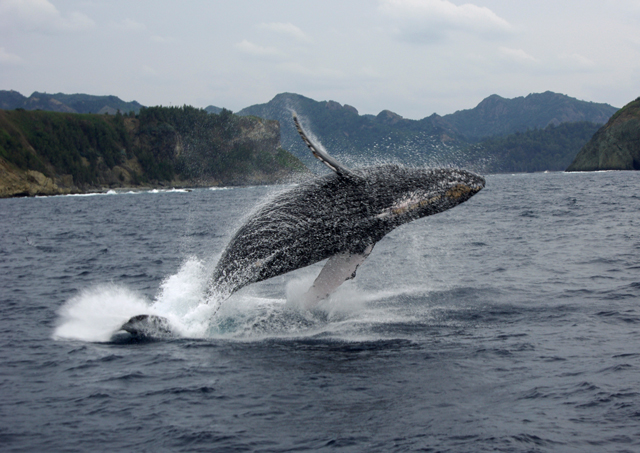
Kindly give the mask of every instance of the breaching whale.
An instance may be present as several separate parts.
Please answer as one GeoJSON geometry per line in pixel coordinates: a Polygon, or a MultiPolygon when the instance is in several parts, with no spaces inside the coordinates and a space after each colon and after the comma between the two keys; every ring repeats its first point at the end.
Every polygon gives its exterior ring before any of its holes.
{"type": "MultiPolygon", "coordinates": [[[[374,245],[395,228],[411,221],[447,210],[469,199],[485,186],[484,178],[471,172],[453,168],[411,168],[390,164],[349,170],[310,140],[294,114],[293,120],[300,135],[315,157],[331,169],[332,173],[300,184],[280,194],[256,211],[237,231],[222,254],[208,285],[207,300],[223,301],[245,285],[265,280],[328,259],[309,291],[303,297],[305,306],[310,308],[330,294],[345,281],[355,277],[357,269],[372,251],[374,245]]],[[[135,335],[147,334],[160,326],[163,333],[168,327],[168,320],[154,315],[137,315],[120,328],[135,335]]]]}

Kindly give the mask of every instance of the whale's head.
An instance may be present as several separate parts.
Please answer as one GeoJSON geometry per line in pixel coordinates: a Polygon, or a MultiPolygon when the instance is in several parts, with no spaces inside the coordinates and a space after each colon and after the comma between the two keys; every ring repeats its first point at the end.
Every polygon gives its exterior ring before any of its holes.
{"type": "Polygon", "coordinates": [[[485,179],[481,176],[465,170],[450,168],[437,168],[431,169],[409,168],[390,165],[372,169],[369,176],[371,191],[374,200],[375,210],[374,215],[379,219],[384,219],[396,224],[400,224],[449,209],[469,199],[485,186],[485,179]]]}

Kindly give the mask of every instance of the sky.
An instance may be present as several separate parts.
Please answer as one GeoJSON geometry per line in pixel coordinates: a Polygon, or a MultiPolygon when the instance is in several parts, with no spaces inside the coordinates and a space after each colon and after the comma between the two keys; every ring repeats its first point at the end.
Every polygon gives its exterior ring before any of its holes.
{"type": "Polygon", "coordinates": [[[136,100],[144,105],[214,105],[236,111],[253,104],[266,103],[278,93],[293,92],[319,101],[330,100],[356,107],[360,114],[375,114],[387,109],[412,120],[472,108],[491,93],[510,98],[551,90],[580,99],[620,107],[640,96],[640,0],[276,0],[0,0],[0,90],[16,90],[28,97],[33,91],[115,95],[126,101],[136,100]]]}

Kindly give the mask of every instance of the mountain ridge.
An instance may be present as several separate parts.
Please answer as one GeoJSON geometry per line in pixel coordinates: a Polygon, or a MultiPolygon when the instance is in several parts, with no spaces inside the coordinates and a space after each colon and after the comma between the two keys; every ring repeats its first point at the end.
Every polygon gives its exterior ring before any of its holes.
{"type": "Polygon", "coordinates": [[[502,136],[531,129],[542,129],[550,125],[557,126],[562,123],[587,122],[603,124],[619,109],[608,104],[600,104],[576,99],[563,94],[547,91],[542,93],[532,93],[528,95],[510,99],[494,94],[484,99],[473,109],[462,110],[441,117],[469,139],[476,140],[494,136],[502,136]]]}
{"type": "MultiPolygon", "coordinates": [[[[296,111],[303,124],[330,152],[347,165],[355,167],[383,162],[393,162],[412,165],[445,166],[462,166],[480,172],[525,171],[558,170],[562,162],[570,163],[578,151],[592,137],[584,135],[594,128],[585,124],[602,125],[618,110],[607,104],[582,101],[563,94],[547,91],[509,99],[495,94],[486,97],[475,107],[441,116],[435,113],[419,120],[408,119],[390,110],[383,110],[376,115],[366,114],[360,115],[356,107],[331,100],[317,101],[299,94],[286,92],[278,94],[267,103],[248,106],[236,113],[241,116],[252,116],[278,121],[281,126],[282,146],[307,165],[318,172],[326,171],[308,152],[304,144],[299,138],[291,120],[292,111],[296,111]],[[565,124],[575,125],[561,130],[547,129],[565,124]],[[499,160],[508,156],[510,164],[506,165],[499,160]],[[500,149],[501,144],[508,145],[508,153],[500,149]],[[561,136],[560,131],[568,132],[566,137],[561,136]],[[540,130],[533,135],[526,132],[540,130]]],[[[13,108],[50,110],[62,112],[85,112],[100,113],[135,112],[143,107],[135,101],[128,103],[114,96],[50,94],[35,92],[28,98],[15,91],[0,91],[0,108],[13,108]]],[[[203,110],[212,114],[220,114],[224,109],[211,105],[203,110]]]]}
{"type": "MultiPolygon", "coordinates": [[[[587,122],[601,124],[617,111],[615,107],[578,100],[565,95],[548,91],[512,99],[508,99],[495,95],[488,96],[473,109],[463,110],[443,116],[436,114],[417,120],[406,119],[390,110],[383,110],[377,115],[359,115],[357,109],[347,104],[342,105],[335,101],[317,101],[295,93],[280,93],[267,103],[253,105],[241,110],[236,114],[256,116],[280,121],[283,147],[291,152],[308,166],[319,168],[308,154],[303,143],[299,139],[291,121],[291,113],[295,110],[302,121],[330,151],[345,162],[360,165],[371,160],[385,159],[407,164],[420,164],[434,166],[463,166],[480,171],[500,171],[501,167],[497,164],[489,165],[489,161],[478,154],[478,148],[473,145],[489,138],[509,135],[566,123],[580,123],[587,122]]],[[[569,163],[577,151],[571,148],[573,155],[554,160],[569,163]]],[[[527,171],[536,171],[532,167],[522,166],[527,171]]]]}
{"type": "Polygon", "coordinates": [[[37,92],[33,92],[28,98],[18,92],[13,90],[0,90],[0,109],[7,110],[12,110],[20,108],[27,110],[41,110],[68,113],[73,113],[116,114],[119,110],[122,114],[131,112],[138,113],[143,106],[136,101],[126,102],[113,95],[100,96],[84,94],[71,94],[57,93],[53,94],[37,92]]]}

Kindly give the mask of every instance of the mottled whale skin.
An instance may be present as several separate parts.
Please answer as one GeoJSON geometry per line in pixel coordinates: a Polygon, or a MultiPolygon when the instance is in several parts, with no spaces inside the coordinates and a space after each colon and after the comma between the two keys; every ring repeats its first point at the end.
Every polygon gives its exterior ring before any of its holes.
{"type": "MultiPolygon", "coordinates": [[[[384,165],[354,170],[348,177],[335,173],[306,182],[277,196],[251,216],[237,232],[223,253],[212,277],[210,290],[225,297],[248,284],[257,282],[337,256],[366,257],[377,242],[398,226],[420,218],[447,210],[467,200],[484,186],[484,179],[468,171],[456,169],[426,169],[406,168],[395,165],[384,165]]],[[[354,269],[342,281],[352,275],[354,269]]]]}
{"type": "MultiPolygon", "coordinates": [[[[471,172],[453,168],[409,168],[397,165],[385,165],[349,170],[311,142],[294,115],[294,120],[302,138],[316,157],[333,170],[331,174],[306,181],[276,196],[256,211],[235,234],[224,251],[214,271],[209,284],[207,299],[221,301],[246,285],[268,279],[318,262],[329,258],[312,287],[304,296],[304,304],[310,308],[334,291],[344,281],[354,277],[358,267],[372,251],[374,245],[395,228],[411,221],[450,209],[469,199],[484,187],[485,179],[471,172]]],[[[135,323],[126,322],[122,329],[136,334],[144,330],[139,326],[145,321],[144,317],[135,317],[135,323]],[[127,329],[134,324],[136,329],[127,329]]],[[[164,318],[148,315],[148,323],[166,326],[164,318]]]]}

